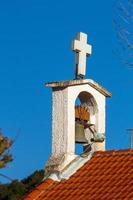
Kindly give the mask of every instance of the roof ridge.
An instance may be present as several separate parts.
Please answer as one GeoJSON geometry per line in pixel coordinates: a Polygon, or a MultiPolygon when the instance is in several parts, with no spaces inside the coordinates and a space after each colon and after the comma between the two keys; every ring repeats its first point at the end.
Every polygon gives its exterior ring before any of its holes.
{"type": "Polygon", "coordinates": [[[98,151],[93,154],[96,156],[105,156],[114,155],[127,154],[133,154],[133,149],[121,149],[119,150],[112,150],[102,151],[98,151]]]}
{"type": "Polygon", "coordinates": [[[89,156],[84,157],[84,158],[80,155],[77,156],[69,163],[60,171],[55,172],[51,173],[48,177],[54,181],[60,182],[63,179],[69,179],[75,172],[76,174],[76,171],[80,169],[86,162],[90,160],[94,152],[90,151],[88,155],[89,156]]]}

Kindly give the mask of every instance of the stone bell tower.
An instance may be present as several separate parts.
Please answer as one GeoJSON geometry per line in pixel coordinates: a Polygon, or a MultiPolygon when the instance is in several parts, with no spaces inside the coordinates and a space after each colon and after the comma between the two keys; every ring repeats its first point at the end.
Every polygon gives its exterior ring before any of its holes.
{"type": "Polygon", "coordinates": [[[61,81],[57,82],[50,82],[45,85],[52,88],[52,139],[52,154],[46,166],[47,171],[52,172],[59,172],[63,170],[78,156],[75,152],[75,144],[79,143],[83,144],[83,151],[92,151],[105,150],[105,105],[106,97],[111,97],[111,93],[94,81],[90,79],[85,79],[86,67],[86,56],[91,55],[91,45],[87,45],[87,34],[80,32],[77,37],[77,39],[72,42],[72,50],[76,52],[75,76],[74,80],[61,81]],[[79,98],[80,103],[77,107],[76,103],[76,99],[79,98]],[[87,150],[86,146],[91,148],[87,150]]]}

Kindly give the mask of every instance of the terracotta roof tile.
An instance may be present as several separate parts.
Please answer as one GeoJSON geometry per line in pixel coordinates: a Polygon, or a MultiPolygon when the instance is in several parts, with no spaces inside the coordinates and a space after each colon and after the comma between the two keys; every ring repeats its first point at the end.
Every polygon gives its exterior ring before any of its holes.
{"type": "Polygon", "coordinates": [[[49,179],[48,179],[43,182],[27,195],[22,199],[25,200],[78,200],[117,200],[115,199],[133,200],[133,150],[113,150],[109,151],[101,152],[103,151],[96,152],[93,156],[91,160],[86,163],[73,175],[67,180],[63,180],[59,182],[55,182],[49,179]]]}

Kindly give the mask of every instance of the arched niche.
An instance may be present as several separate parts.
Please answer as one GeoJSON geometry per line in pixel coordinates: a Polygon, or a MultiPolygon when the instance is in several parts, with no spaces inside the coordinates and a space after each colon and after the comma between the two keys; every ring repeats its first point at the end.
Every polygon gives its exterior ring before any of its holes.
{"type": "Polygon", "coordinates": [[[93,95],[88,92],[84,91],[83,91],[79,93],[75,101],[75,153],[78,154],[82,153],[84,150],[85,145],[91,144],[91,138],[93,138],[92,130],[93,131],[97,131],[98,126],[98,108],[97,103],[93,95]],[[84,128],[82,127],[86,126],[89,128],[84,128]],[[77,117],[78,114],[78,119],[77,117]]]}
{"type": "Polygon", "coordinates": [[[95,129],[97,130],[98,119],[97,121],[98,107],[95,99],[89,92],[83,91],[79,93],[78,97],[81,103],[81,105],[85,105],[87,107],[90,114],[90,123],[96,124],[95,125],[95,129]]]}

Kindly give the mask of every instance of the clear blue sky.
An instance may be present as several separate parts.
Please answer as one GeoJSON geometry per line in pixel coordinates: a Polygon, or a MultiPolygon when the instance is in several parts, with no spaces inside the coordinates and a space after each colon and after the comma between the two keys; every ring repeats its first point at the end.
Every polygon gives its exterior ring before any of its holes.
{"type": "MultiPolygon", "coordinates": [[[[87,62],[87,78],[91,78],[99,83],[107,89],[112,92],[113,96],[111,99],[107,99],[107,121],[106,125],[107,149],[129,148],[129,136],[126,132],[126,129],[133,126],[133,121],[132,117],[133,109],[133,71],[121,65],[118,59],[113,55],[114,43],[116,42],[112,26],[112,16],[113,12],[112,7],[113,1],[102,0],[102,1],[95,0],[91,1],[85,0],[69,0],[65,1],[61,0],[22,0],[6,0],[0,2],[0,95],[0,126],[3,130],[3,134],[13,139],[19,134],[12,149],[14,160],[6,169],[0,171],[13,179],[21,179],[31,174],[34,170],[43,168],[50,155],[51,147],[51,90],[44,87],[44,83],[48,81],[54,81],[70,79],[74,79],[74,54],[70,49],[71,40],[75,37],[77,32],[81,31],[88,34],[88,41],[93,47],[93,51],[92,55],[87,62]]],[[[5,180],[0,177],[1,182],[5,180]]]]}

